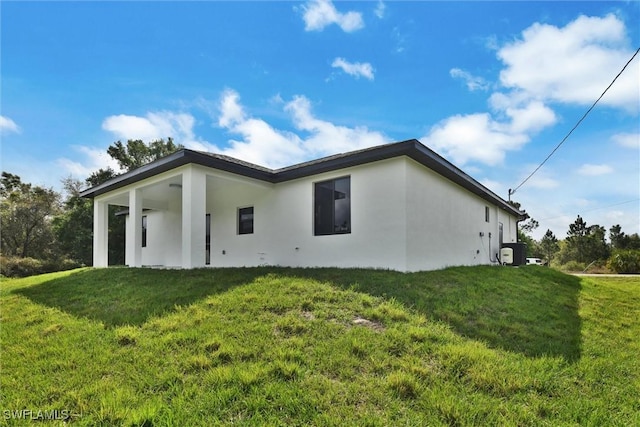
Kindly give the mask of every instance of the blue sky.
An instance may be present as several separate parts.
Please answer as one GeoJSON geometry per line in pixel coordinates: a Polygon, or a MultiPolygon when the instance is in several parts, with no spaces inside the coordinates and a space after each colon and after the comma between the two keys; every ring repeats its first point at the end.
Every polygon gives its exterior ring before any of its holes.
{"type": "MultiPolygon", "coordinates": [[[[1,106],[2,170],[20,175],[24,181],[59,189],[61,178],[72,176],[83,179],[100,167],[115,166],[106,154],[106,148],[116,140],[172,138],[190,148],[220,152],[266,166],[278,167],[354,149],[413,138],[417,138],[506,199],[509,188],[515,188],[547,156],[618,73],[640,45],[640,2],[335,2],[316,0],[304,2],[1,2],[1,106]]],[[[541,224],[533,236],[538,238],[549,228],[561,239],[577,215],[608,228],[619,223],[626,233],[640,232],[640,56],[633,61],[596,108],[542,169],[512,196],[541,224]]]]}

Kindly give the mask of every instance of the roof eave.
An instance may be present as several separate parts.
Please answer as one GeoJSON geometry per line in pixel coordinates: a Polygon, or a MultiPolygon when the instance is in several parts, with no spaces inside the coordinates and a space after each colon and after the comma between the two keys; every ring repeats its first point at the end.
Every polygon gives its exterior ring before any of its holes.
{"type": "Polygon", "coordinates": [[[79,196],[92,198],[169,170],[191,163],[224,171],[271,183],[278,183],[396,157],[406,156],[429,168],[435,172],[486,200],[491,202],[521,220],[526,218],[523,213],[448,161],[415,139],[408,140],[351,153],[346,153],[277,170],[272,170],[243,162],[236,162],[204,153],[187,149],[183,149],[166,157],[114,178],[104,183],[84,191],[79,196]]]}
{"type": "Polygon", "coordinates": [[[80,197],[88,198],[92,198],[123,187],[153,176],[190,163],[213,168],[269,182],[273,182],[273,174],[263,170],[259,170],[245,165],[231,162],[204,154],[200,152],[187,149],[183,149],[168,156],[125,173],[84,191],[80,193],[80,197]]]}
{"type": "Polygon", "coordinates": [[[186,150],[181,150],[165,157],[127,172],[81,192],[79,197],[88,198],[92,198],[108,192],[128,185],[183,165],[189,163],[186,154],[186,150]]]}

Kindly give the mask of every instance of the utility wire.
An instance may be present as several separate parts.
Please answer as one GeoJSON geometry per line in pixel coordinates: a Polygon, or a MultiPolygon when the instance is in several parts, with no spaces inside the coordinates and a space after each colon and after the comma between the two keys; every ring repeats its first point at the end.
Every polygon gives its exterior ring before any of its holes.
{"type": "Polygon", "coordinates": [[[568,133],[552,151],[530,175],[525,178],[515,189],[509,189],[509,198],[533,176],[552,156],[569,137],[593,109],[599,101],[603,98],[606,93],[638,54],[640,51],[639,47],[632,56],[599,97],[584,114],[568,133]]]}
{"type": "MultiPolygon", "coordinates": [[[[585,210],[581,210],[581,213],[585,213],[594,211],[608,208],[622,205],[627,204],[634,202],[640,201],[640,198],[636,198],[638,199],[629,200],[608,205],[604,206],[597,207],[585,210]]],[[[561,215],[559,216],[549,217],[541,219],[540,221],[542,221],[559,218],[563,217],[565,215],[561,215]]]]}

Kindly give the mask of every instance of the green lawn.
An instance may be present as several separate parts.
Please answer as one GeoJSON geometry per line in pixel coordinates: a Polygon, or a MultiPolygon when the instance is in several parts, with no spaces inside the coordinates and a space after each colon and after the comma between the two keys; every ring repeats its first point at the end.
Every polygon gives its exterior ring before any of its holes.
{"type": "Polygon", "coordinates": [[[192,270],[86,269],[2,282],[0,294],[1,369],[0,374],[0,425],[32,425],[33,419],[58,418],[45,425],[63,425],[63,418],[75,425],[205,426],[216,425],[432,425],[550,425],[640,425],[640,279],[627,276],[578,278],[539,266],[517,268],[495,267],[464,267],[414,274],[366,270],[265,268],[192,270]]]}

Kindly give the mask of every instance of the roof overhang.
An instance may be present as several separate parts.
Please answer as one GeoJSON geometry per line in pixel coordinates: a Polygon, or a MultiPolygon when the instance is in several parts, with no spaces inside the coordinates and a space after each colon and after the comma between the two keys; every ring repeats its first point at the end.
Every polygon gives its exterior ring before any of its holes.
{"type": "Polygon", "coordinates": [[[82,192],[80,197],[93,198],[187,164],[195,164],[271,183],[278,183],[396,157],[406,156],[425,166],[444,177],[522,220],[526,215],[445,159],[415,139],[413,139],[331,156],[275,170],[249,163],[227,156],[184,149],[158,160],[123,174],[82,192]]]}

